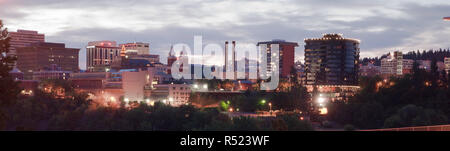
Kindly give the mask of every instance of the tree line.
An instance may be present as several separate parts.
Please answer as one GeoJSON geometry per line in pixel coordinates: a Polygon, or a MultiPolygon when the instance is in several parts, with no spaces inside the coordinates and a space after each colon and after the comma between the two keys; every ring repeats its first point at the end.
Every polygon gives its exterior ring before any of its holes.
{"type": "MultiPolygon", "coordinates": [[[[405,54],[403,54],[403,58],[405,59],[420,60],[429,60],[444,61],[445,56],[446,57],[450,57],[450,48],[448,49],[443,49],[441,48],[436,50],[432,49],[428,50],[423,50],[411,51],[405,54]]],[[[384,57],[385,58],[390,55],[390,52],[379,57],[370,58],[370,57],[361,59],[360,62],[361,64],[366,65],[369,63],[373,62],[375,66],[381,66],[381,61],[384,57]]]]}
{"type": "Polygon", "coordinates": [[[363,129],[392,128],[400,127],[419,126],[449,124],[450,110],[450,76],[444,72],[437,72],[436,61],[433,61],[432,68],[430,72],[418,68],[418,64],[414,63],[413,73],[402,77],[392,77],[389,79],[383,79],[380,77],[361,77],[360,81],[361,91],[347,102],[341,102],[331,103],[329,107],[329,119],[344,124],[350,124],[358,128],[363,129]]]}

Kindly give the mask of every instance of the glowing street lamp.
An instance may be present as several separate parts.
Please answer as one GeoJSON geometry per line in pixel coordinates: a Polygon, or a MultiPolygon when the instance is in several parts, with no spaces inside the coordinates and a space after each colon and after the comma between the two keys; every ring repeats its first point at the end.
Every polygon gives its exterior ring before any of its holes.
{"type": "Polygon", "coordinates": [[[323,104],[325,102],[325,98],[321,97],[319,97],[317,101],[319,104],[323,104]]]}
{"type": "Polygon", "coordinates": [[[268,103],[269,107],[269,112],[272,112],[272,103],[270,102],[268,103]]]}
{"type": "Polygon", "coordinates": [[[229,108],[229,112],[233,112],[233,108],[229,108]]]}
{"type": "Polygon", "coordinates": [[[320,114],[322,115],[326,115],[328,112],[327,108],[325,107],[324,107],[320,109],[320,114]]]}
{"type": "Polygon", "coordinates": [[[261,104],[265,104],[266,102],[266,100],[261,100],[261,104]]]}
{"type": "Polygon", "coordinates": [[[110,99],[111,102],[115,102],[117,100],[115,98],[111,96],[110,99]]]}

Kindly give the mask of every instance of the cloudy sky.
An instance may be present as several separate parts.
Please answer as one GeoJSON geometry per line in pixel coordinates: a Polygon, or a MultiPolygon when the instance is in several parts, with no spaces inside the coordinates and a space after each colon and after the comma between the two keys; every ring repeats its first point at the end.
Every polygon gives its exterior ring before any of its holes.
{"type": "Polygon", "coordinates": [[[342,33],[345,37],[361,39],[361,56],[377,56],[384,53],[395,50],[407,51],[421,49],[450,48],[450,22],[444,22],[441,17],[450,16],[450,0],[372,0],[363,2],[359,0],[332,0],[328,1],[310,0],[193,0],[154,0],[150,1],[134,0],[28,0],[0,0],[0,17],[11,31],[18,29],[36,30],[46,35],[46,40],[50,42],[64,42],[69,47],[81,48],[80,55],[80,68],[85,69],[85,47],[89,41],[104,40],[114,40],[119,43],[139,41],[151,43],[151,53],[160,54],[162,62],[166,62],[167,54],[171,44],[182,43],[192,44],[194,35],[202,35],[205,43],[217,43],[221,44],[226,40],[232,40],[255,43],[261,41],[276,39],[283,39],[300,43],[296,51],[296,60],[303,60],[303,38],[310,38],[319,37],[324,33],[342,33]]]}

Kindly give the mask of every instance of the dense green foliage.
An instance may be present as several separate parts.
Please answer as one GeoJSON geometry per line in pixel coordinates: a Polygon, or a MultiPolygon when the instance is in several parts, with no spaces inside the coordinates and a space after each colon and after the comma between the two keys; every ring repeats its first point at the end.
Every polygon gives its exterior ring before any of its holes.
{"type": "Polygon", "coordinates": [[[307,130],[313,130],[310,124],[306,121],[299,120],[298,116],[292,115],[273,118],[258,118],[236,117],[232,118],[214,108],[210,109],[198,109],[191,106],[184,106],[176,108],[157,103],[153,106],[149,106],[145,104],[140,104],[133,108],[122,108],[102,107],[87,99],[87,95],[83,95],[79,94],[69,99],[54,98],[51,94],[37,91],[34,97],[19,100],[9,107],[5,108],[7,121],[6,130],[160,130],[164,131],[207,130],[307,130]]]}
{"type": "MultiPolygon", "coordinates": [[[[1,19],[0,22],[0,107],[2,107],[8,106],[15,100],[16,100],[17,95],[20,91],[18,87],[18,85],[10,75],[9,73],[12,69],[13,66],[16,59],[15,56],[10,56],[6,55],[9,51],[10,43],[9,45],[10,38],[8,32],[6,28],[3,28],[3,24],[1,19]]],[[[0,109],[0,129],[4,128],[6,124],[6,116],[3,110],[0,109]]]]}
{"type": "Polygon", "coordinates": [[[362,89],[358,94],[347,103],[332,103],[329,107],[329,118],[342,124],[351,124],[359,128],[365,129],[416,126],[447,124],[450,116],[450,87],[449,76],[438,72],[435,68],[428,72],[417,68],[417,63],[414,66],[414,73],[400,78],[392,78],[386,81],[378,77],[371,78],[363,77],[360,82],[362,89]]]}

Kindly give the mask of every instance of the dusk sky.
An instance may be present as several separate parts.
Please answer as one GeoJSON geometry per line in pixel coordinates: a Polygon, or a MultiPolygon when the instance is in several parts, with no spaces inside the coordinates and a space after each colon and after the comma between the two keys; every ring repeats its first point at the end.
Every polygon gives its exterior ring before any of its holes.
{"type": "Polygon", "coordinates": [[[11,32],[18,29],[35,30],[46,35],[46,42],[63,42],[69,47],[80,48],[80,68],[85,69],[85,47],[89,41],[106,40],[114,40],[119,43],[132,42],[150,42],[150,53],[161,55],[161,61],[165,63],[170,44],[186,43],[192,46],[194,35],[202,35],[205,43],[217,43],[222,44],[226,40],[235,40],[239,42],[255,42],[276,39],[298,42],[300,46],[296,50],[296,60],[303,60],[303,38],[318,38],[324,33],[340,33],[349,38],[356,38],[361,40],[361,57],[373,57],[395,50],[408,51],[422,49],[450,48],[450,22],[446,22],[441,19],[450,15],[450,0],[373,0],[369,1],[351,0],[335,0],[329,1],[307,0],[266,0],[262,1],[250,0],[194,0],[190,1],[168,0],[139,1],[135,0],[98,0],[94,1],[90,0],[0,0],[0,17],[11,32]]]}

